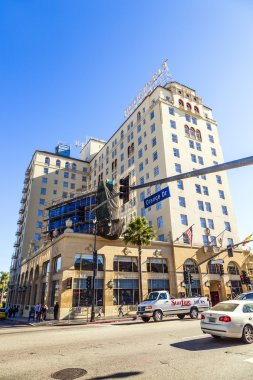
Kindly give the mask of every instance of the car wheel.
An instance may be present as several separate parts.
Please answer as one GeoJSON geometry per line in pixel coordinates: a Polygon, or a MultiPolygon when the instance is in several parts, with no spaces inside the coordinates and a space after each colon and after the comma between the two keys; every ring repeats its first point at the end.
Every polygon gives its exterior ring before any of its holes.
{"type": "Polygon", "coordinates": [[[252,326],[248,325],[246,325],[243,330],[242,337],[243,341],[248,344],[252,344],[253,342],[253,330],[252,326]]]}
{"type": "Polygon", "coordinates": [[[220,339],[222,337],[215,335],[211,334],[212,337],[216,339],[220,339]]]}
{"type": "Polygon", "coordinates": [[[197,319],[198,317],[198,309],[196,308],[192,308],[190,311],[190,317],[193,319],[197,319]]]}
{"type": "Polygon", "coordinates": [[[161,311],[159,310],[158,310],[154,312],[153,317],[153,318],[155,322],[159,322],[162,321],[163,315],[161,311]]]}
{"type": "Polygon", "coordinates": [[[185,314],[179,314],[177,316],[179,319],[183,319],[185,316],[185,314]]]}
{"type": "Polygon", "coordinates": [[[146,323],[149,322],[150,318],[148,317],[141,317],[142,321],[146,323]]]}

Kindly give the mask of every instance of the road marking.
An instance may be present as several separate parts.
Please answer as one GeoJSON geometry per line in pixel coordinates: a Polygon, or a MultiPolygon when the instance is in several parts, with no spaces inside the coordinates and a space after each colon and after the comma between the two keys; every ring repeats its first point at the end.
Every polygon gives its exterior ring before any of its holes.
{"type": "Polygon", "coordinates": [[[204,337],[204,334],[200,335],[194,336],[183,337],[181,338],[182,340],[196,338],[204,337]]]}
{"type": "Polygon", "coordinates": [[[253,363],[253,358],[248,358],[250,359],[243,360],[246,362],[253,363]]]}

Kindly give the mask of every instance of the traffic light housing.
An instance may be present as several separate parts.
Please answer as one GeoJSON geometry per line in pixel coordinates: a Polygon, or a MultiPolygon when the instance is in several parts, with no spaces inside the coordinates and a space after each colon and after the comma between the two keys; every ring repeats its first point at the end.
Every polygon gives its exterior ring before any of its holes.
{"type": "Polygon", "coordinates": [[[220,264],[220,275],[223,276],[224,274],[224,269],[222,264],[220,264]]]}
{"type": "Polygon", "coordinates": [[[191,273],[189,272],[188,271],[188,276],[190,284],[194,283],[193,282],[193,278],[191,273]]]}
{"type": "Polygon", "coordinates": [[[189,272],[186,270],[185,269],[183,275],[184,273],[184,282],[187,286],[189,283],[189,272]]]}
{"type": "Polygon", "coordinates": [[[90,276],[88,276],[86,280],[86,287],[87,289],[91,289],[92,277],[90,276]]]}
{"type": "Polygon", "coordinates": [[[123,204],[127,203],[129,200],[130,189],[129,188],[129,175],[124,178],[120,179],[120,193],[119,198],[123,200],[123,204]]]}
{"type": "Polygon", "coordinates": [[[233,246],[232,245],[228,245],[227,248],[228,253],[228,257],[233,257],[233,246]]]}
{"type": "Polygon", "coordinates": [[[247,272],[246,271],[242,271],[242,275],[240,275],[241,280],[242,284],[251,284],[250,278],[251,277],[247,276],[247,272]]]}

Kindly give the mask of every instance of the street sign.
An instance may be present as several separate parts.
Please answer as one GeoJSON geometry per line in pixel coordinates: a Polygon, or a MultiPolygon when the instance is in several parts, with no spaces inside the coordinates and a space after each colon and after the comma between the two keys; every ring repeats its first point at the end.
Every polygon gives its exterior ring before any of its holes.
{"type": "Polygon", "coordinates": [[[223,264],[224,262],[224,260],[220,259],[216,259],[218,260],[213,260],[212,259],[211,264],[223,264]]]}
{"type": "Polygon", "coordinates": [[[144,204],[145,208],[151,207],[153,205],[160,202],[161,201],[171,196],[170,195],[169,187],[166,187],[158,192],[144,199],[144,204]]]}

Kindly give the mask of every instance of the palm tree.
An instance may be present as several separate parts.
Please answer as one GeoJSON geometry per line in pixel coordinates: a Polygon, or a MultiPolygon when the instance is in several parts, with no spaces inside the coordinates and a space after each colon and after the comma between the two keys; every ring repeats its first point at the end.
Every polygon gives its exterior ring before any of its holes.
{"type": "Polygon", "coordinates": [[[2,304],[3,303],[4,295],[8,287],[9,275],[9,273],[7,272],[0,272],[0,294],[1,292],[0,304],[2,304]]]}
{"type": "Polygon", "coordinates": [[[145,218],[135,217],[129,224],[127,228],[123,234],[123,238],[126,245],[129,243],[133,245],[138,247],[138,272],[139,294],[139,303],[143,300],[142,284],[142,275],[141,264],[142,246],[149,246],[156,235],[153,227],[149,225],[148,221],[145,218]]]}

